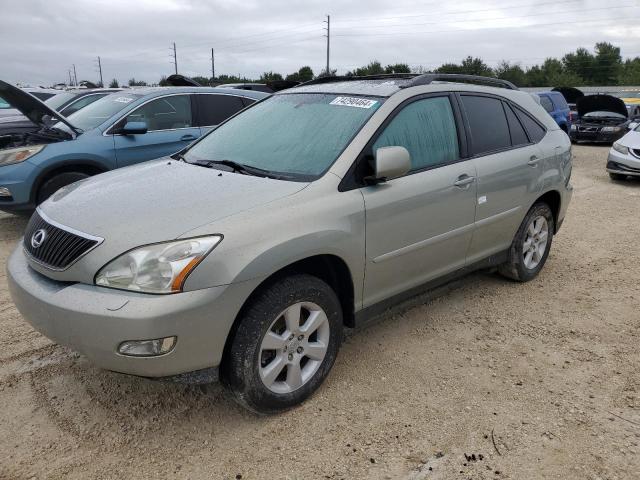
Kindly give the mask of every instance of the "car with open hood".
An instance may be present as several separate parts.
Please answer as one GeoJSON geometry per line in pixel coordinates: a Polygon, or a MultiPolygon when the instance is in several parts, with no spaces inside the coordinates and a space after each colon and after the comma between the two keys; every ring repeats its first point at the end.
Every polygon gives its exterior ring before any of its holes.
{"type": "Polygon", "coordinates": [[[232,115],[268,95],[258,92],[198,87],[160,87],[125,90],[107,95],[66,117],[40,100],[5,82],[0,81],[0,98],[19,109],[31,122],[39,127],[36,131],[0,136],[0,210],[15,212],[30,211],[61,187],[103,172],[153,159],[174,153],[195,140],[232,115]]]}
{"type": "MultiPolygon", "coordinates": [[[[111,93],[122,90],[118,88],[75,88],[62,91],[44,100],[45,104],[66,117],[87,106],[97,100],[111,93]]],[[[22,134],[39,130],[41,127],[31,121],[17,110],[14,109],[16,115],[0,117],[0,137],[10,135],[22,134]]]]}
{"type": "Polygon", "coordinates": [[[612,180],[620,181],[632,177],[640,179],[640,123],[631,123],[631,129],[621,138],[613,143],[612,147],[609,152],[606,167],[606,169],[612,180]]]}
{"type": "Polygon", "coordinates": [[[344,327],[353,327],[411,295],[477,269],[497,267],[504,276],[521,283],[535,278],[547,260],[553,238],[562,224],[571,198],[571,145],[567,136],[532,96],[503,80],[462,75],[416,74],[321,78],[274,94],[243,111],[175,155],[109,172],[63,188],[39,206],[29,222],[23,240],[8,260],[7,277],[11,295],[22,316],[43,334],[82,353],[104,369],[147,377],[166,377],[195,383],[221,378],[243,406],[266,414],[292,407],[311,395],[328,375],[340,347],[344,327]]]}
{"type": "Polygon", "coordinates": [[[613,143],[625,134],[630,123],[627,108],[624,102],[620,99],[611,95],[599,94],[584,96],[578,100],[576,106],[579,118],[572,125],[570,131],[570,137],[573,142],[578,142],[582,141],[604,143],[613,143]]]}

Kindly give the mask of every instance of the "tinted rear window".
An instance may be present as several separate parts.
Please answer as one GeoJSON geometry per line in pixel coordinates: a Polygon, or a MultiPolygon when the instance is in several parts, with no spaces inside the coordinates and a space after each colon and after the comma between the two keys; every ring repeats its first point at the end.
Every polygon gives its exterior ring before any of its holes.
{"type": "Polygon", "coordinates": [[[198,106],[198,126],[208,126],[217,125],[244,108],[245,105],[240,97],[228,95],[200,94],[195,96],[198,106]]]}
{"type": "Polygon", "coordinates": [[[546,130],[536,121],[528,114],[524,112],[517,107],[515,110],[518,117],[528,134],[528,135],[532,142],[537,143],[545,136],[546,130]]]}
{"type": "Polygon", "coordinates": [[[543,95],[539,97],[540,99],[541,104],[546,111],[551,113],[554,109],[553,103],[549,97],[543,95]]]}
{"type": "Polygon", "coordinates": [[[504,106],[508,122],[511,135],[512,146],[518,146],[528,144],[529,140],[523,127],[510,106],[505,103],[504,106]]]}
{"type": "Polygon", "coordinates": [[[489,97],[478,96],[462,95],[461,98],[468,119],[472,140],[472,150],[475,155],[480,155],[489,152],[511,147],[511,139],[507,121],[501,100],[489,97]]]}

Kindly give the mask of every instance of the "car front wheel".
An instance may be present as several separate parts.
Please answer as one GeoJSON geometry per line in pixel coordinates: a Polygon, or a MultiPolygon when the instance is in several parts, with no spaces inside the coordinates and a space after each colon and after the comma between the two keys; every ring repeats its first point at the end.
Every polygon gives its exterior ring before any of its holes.
{"type": "Polygon", "coordinates": [[[523,282],[531,280],[536,277],[543,267],[547,259],[553,238],[554,226],[554,218],[551,210],[546,203],[536,203],[529,211],[518,229],[508,253],[508,260],[497,269],[504,276],[517,281],[523,282]]]}
{"type": "Polygon", "coordinates": [[[222,379],[241,405],[257,413],[265,414],[278,412],[293,407],[306,399],[318,388],[333,366],[341,343],[343,318],[339,299],[331,287],[318,278],[308,275],[293,275],[274,282],[261,290],[243,310],[231,344],[225,356],[221,373],[222,379]]]}

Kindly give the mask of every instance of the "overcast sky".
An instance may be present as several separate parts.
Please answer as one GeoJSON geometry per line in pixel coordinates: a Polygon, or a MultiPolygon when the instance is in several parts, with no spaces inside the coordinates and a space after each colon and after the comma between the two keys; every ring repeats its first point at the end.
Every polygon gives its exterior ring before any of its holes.
{"type": "Polygon", "coordinates": [[[543,61],[546,56],[558,57],[581,46],[591,49],[596,41],[609,41],[622,48],[623,56],[640,56],[640,0],[463,0],[454,2],[402,0],[299,1],[287,0],[243,0],[238,2],[206,0],[63,0],[0,0],[2,23],[0,30],[0,78],[15,83],[47,85],[68,80],[68,71],[75,63],[79,80],[97,80],[96,56],[101,56],[105,83],[114,77],[124,83],[131,77],[157,83],[161,76],[173,73],[171,42],[177,42],[178,72],[190,76],[211,74],[211,47],[216,51],[216,73],[239,74],[255,78],[268,69],[285,74],[309,64],[317,74],[326,64],[326,41],[323,28],[327,13],[331,15],[331,67],[342,73],[375,59],[384,64],[402,62],[428,69],[446,62],[458,62],[467,55],[479,56],[492,66],[502,59],[518,62],[524,67],[543,61]]]}

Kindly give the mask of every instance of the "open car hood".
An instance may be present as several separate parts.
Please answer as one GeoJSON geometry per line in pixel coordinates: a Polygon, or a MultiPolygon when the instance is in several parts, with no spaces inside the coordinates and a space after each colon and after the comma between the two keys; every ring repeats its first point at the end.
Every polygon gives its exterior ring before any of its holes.
{"type": "Polygon", "coordinates": [[[554,87],[551,91],[556,91],[562,94],[568,104],[576,104],[579,99],[585,97],[584,93],[580,90],[576,88],[572,87],[554,87]]]}
{"type": "Polygon", "coordinates": [[[626,117],[628,117],[628,112],[625,103],[619,98],[608,95],[588,95],[578,100],[576,105],[579,116],[581,117],[591,112],[598,111],[604,111],[617,113],[626,117]]]}
{"type": "Polygon", "coordinates": [[[18,110],[32,122],[39,126],[44,127],[50,126],[45,121],[45,117],[49,117],[60,121],[67,125],[72,131],[79,132],[79,130],[69,122],[66,118],[34,96],[6,82],[0,80],[0,97],[18,110]]]}
{"type": "Polygon", "coordinates": [[[199,87],[203,85],[194,80],[188,77],[178,74],[173,74],[166,78],[167,84],[171,86],[192,86],[199,87]]]}

